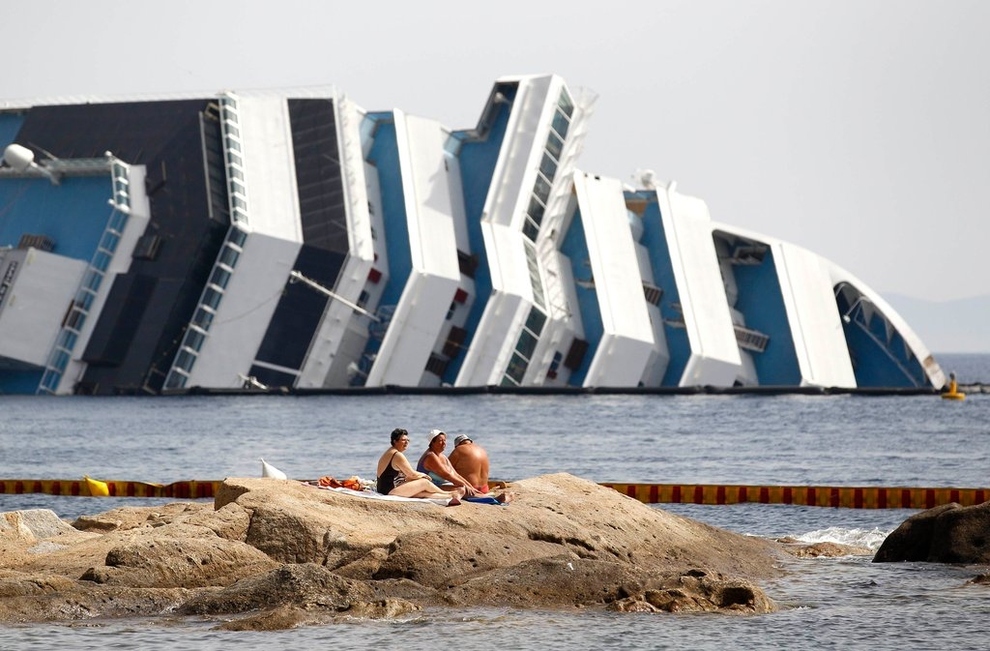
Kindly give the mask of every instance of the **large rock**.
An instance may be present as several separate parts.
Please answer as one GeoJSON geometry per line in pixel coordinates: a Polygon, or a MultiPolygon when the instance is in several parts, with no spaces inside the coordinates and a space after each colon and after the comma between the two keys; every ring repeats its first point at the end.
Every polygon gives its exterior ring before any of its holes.
{"type": "Polygon", "coordinates": [[[5,515],[7,525],[0,524],[0,621],[146,615],[171,612],[223,617],[226,627],[254,629],[281,628],[341,616],[391,616],[430,606],[599,607],[616,610],[769,612],[775,606],[752,581],[774,574],[781,547],[772,542],[726,532],[640,503],[611,490],[564,473],[513,483],[514,501],[506,506],[465,504],[447,509],[427,501],[392,501],[369,499],[287,480],[229,479],[223,483],[212,506],[204,503],[174,503],[163,507],[119,509],[78,519],[72,529],[45,516],[5,515]],[[231,615],[250,613],[246,617],[231,622],[231,615]]]}
{"type": "Polygon", "coordinates": [[[982,504],[966,507],[954,503],[933,508],[914,515],[906,520],[886,538],[874,556],[873,562],[891,562],[912,561],[946,563],[979,564],[990,564],[990,501],[982,504]]]}

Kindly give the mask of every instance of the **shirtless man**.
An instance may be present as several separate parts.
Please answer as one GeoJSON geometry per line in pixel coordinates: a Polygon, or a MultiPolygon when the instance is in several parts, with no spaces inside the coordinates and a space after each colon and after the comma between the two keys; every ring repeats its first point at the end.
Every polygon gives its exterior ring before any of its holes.
{"type": "Polygon", "coordinates": [[[433,429],[428,435],[428,447],[418,461],[416,471],[428,473],[434,484],[446,490],[461,487],[465,490],[467,497],[474,497],[480,494],[467,479],[457,473],[448,458],[443,455],[446,444],[446,433],[438,429],[433,429]]]}
{"type": "Polygon", "coordinates": [[[455,471],[469,482],[479,492],[485,494],[489,492],[489,458],[487,453],[481,446],[477,444],[468,436],[462,434],[455,438],[454,448],[449,456],[449,460],[455,471]]]}

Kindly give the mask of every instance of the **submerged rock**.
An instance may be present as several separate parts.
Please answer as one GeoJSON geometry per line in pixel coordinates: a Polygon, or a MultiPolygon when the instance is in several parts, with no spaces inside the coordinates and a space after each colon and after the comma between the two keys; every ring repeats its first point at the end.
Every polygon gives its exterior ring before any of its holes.
{"type": "Polygon", "coordinates": [[[227,479],[212,504],[177,503],[151,508],[125,508],[79,519],[70,528],[51,514],[6,514],[0,525],[0,621],[173,614],[224,618],[224,627],[264,630],[320,622],[339,617],[392,617],[426,607],[510,606],[520,608],[598,607],[616,610],[770,612],[775,605],[752,581],[773,575],[781,548],[773,542],[728,532],[639,503],[614,491],[566,474],[555,474],[513,483],[514,501],[506,506],[470,504],[446,508],[427,501],[391,501],[365,498],[287,480],[227,479]]]}
{"type": "Polygon", "coordinates": [[[775,539],[779,542],[784,544],[784,550],[794,556],[800,558],[830,558],[846,556],[859,556],[868,555],[871,550],[867,547],[826,541],[811,543],[804,543],[790,537],[775,539]]]}
{"type": "Polygon", "coordinates": [[[874,557],[873,562],[889,562],[912,561],[944,563],[979,564],[990,564],[990,501],[977,505],[965,507],[955,503],[940,506],[915,514],[907,519],[884,540],[874,557]]]}

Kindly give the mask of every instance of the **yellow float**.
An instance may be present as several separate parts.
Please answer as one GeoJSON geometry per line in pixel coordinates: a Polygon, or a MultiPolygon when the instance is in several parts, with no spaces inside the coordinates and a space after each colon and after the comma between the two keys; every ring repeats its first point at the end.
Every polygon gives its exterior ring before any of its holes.
{"type": "Polygon", "coordinates": [[[965,400],[966,393],[958,391],[958,385],[954,373],[950,373],[950,380],[947,391],[941,394],[942,399],[955,400],[965,400]]]}

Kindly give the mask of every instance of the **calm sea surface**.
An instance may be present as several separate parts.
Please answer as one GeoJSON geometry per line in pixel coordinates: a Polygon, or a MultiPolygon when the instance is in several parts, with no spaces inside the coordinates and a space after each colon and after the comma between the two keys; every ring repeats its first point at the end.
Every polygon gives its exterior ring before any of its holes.
{"type": "MultiPolygon", "coordinates": [[[[260,457],[301,480],[322,475],[371,477],[392,427],[404,426],[414,434],[414,448],[423,447],[430,427],[471,434],[491,452],[494,477],[512,480],[563,470],[595,481],[710,483],[990,487],[990,395],[972,394],[964,402],[944,401],[935,396],[891,397],[831,396],[458,396],[90,398],[47,398],[0,396],[0,479],[77,479],[86,474],[99,478],[158,482],[260,475],[260,457]]],[[[145,620],[0,627],[0,649],[214,649],[444,647],[520,649],[714,649],[739,648],[986,649],[990,587],[967,582],[989,568],[916,564],[872,564],[868,555],[843,558],[789,561],[787,576],[763,584],[781,611],[766,616],[661,615],[480,610],[426,612],[402,621],[363,621],[269,633],[221,632],[202,620],[145,620]]],[[[732,506],[661,505],[665,509],[741,533],[772,537],[790,535],[809,541],[829,540],[878,547],[884,536],[915,511],[840,509],[751,504],[732,506]]],[[[66,520],[124,505],[151,505],[165,500],[0,495],[0,511],[49,507],[66,520]]],[[[990,355],[943,355],[938,360],[962,382],[990,382],[990,355]]]]}

